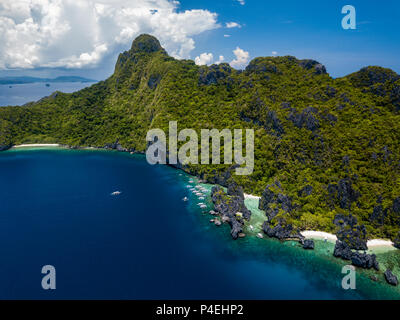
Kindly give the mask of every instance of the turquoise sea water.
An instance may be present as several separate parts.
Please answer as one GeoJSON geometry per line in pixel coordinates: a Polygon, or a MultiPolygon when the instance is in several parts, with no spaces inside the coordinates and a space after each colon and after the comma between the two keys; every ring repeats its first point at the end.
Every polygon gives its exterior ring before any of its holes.
{"type": "MultiPolygon", "coordinates": [[[[228,225],[216,226],[209,220],[213,218],[208,212],[212,208],[209,195],[210,185],[200,185],[207,190],[203,199],[191,191],[199,184],[196,179],[167,166],[149,166],[143,156],[113,152],[89,150],[69,150],[56,148],[11,150],[0,154],[0,197],[2,201],[0,218],[0,298],[13,299],[29,298],[46,299],[68,298],[81,299],[364,299],[396,299],[400,297],[400,290],[385,284],[382,273],[357,270],[357,290],[345,291],[341,287],[343,261],[333,258],[333,244],[316,240],[316,251],[305,251],[295,242],[281,242],[271,239],[257,237],[263,217],[257,206],[256,200],[246,200],[246,204],[253,212],[253,217],[246,229],[247,237],[235,241],[231,239],[228,225]],[[55,266],[57,273],[57,290],[47,292],[41,288],[41,267],[48,264],[55,266]],[[372,273],[378,277],[378,283],[369,279],[372,273]],[[120,191],[121,195],[111,196],[113,191],[120,191]],[[207,206],[201,209],[198,203],[203,203],[207,206]],[[248,229],[251,224],[255,230],[248,229]]],[[[398,251],[380,252],[378,258],[382,266],[389,266],[398,272],[399,260],[398,251]]]]}

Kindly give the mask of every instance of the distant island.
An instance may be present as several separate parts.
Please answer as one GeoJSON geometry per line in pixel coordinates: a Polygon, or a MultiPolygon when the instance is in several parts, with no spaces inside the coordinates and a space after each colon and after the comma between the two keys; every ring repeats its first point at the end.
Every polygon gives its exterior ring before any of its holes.
{"type": "Polygon", "coordinates": [[[0,85],[22,84],[35,83],[49,83],[72,82],[79,82],[84,83],[93,82],[97,82],[97,80],[90,79],[82,77],[76,76],[62,76],[54,78],[41,78],[22,76],[20,77],[0,77],[0,85]]]}

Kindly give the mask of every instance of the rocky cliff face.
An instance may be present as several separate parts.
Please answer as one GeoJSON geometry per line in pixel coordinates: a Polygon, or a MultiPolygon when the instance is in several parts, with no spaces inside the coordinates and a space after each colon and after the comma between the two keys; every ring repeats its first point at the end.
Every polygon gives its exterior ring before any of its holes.
{"type": "Polygon", "coordinates": [[[379,272],[379,264],[376,259],[376,255],[372,254],[372,255],[364,253],[357,252],[352,250],[350,246],[347,243],[340,240],[337,240],[334,251],[333,255],[344,260],[350,260],[353,265],[362,268],[369,269],[373,268],[379,272]]]}
{"type": "Polygon", "coordinates": [[[221,216],[222,220],[227,222],[231,227],[231,234],[232,238],[236,240],[243,231],[244,220],[250,220],[251,215],[251,211],[247,209],[244,203],[244,197],[242,188],[234,183],[229,183],[228,190],[226,194],[220,187],[214,187],[212,190],[212,199],[214,206],[214,210],[221,216]]]}
{"type": "Polygon", "coordinates": [[[265,221],[262,228],[263,228],[264,233],[270,237],[276,238],[280,240],[298,240],[303,243],[304,238],[300,233],[299,231],[294,228],[292,224],[287,224],[285,220],[281,219],[274,225],[267,221],[265,221]]]}
{"type": "Polygon", "coordinates": [[[357,218],[350,214],[349,216],[340,215],[336,215],[333,221],[333,223],[337,226],[337,230],[336,235],[339,241],[347,245],[350,249],[359,250],[367,250],[367,234],[366,229],[364,225],[358,225],[357,218]]]}
{"type": "Polygon", "coordinates": [[[295,227],[290,223],[288,221],[295,208],[290,197],[285,194],[279,181],[277,181],[272,185],[268,185],[265,189],[259,203],[259,209],[265,211],[267,219],[263,225],[263,230],[266,235],[282,240],[296,240],[300,241],[305,249],[311,249],[315,246],[312,241],[305,240],[301,234],[299,228],[295,227]]]}
{"type": "Polygon", "coordinates": [[[394,286],[397,286],[398,284],[398,280],[396,276],[394,275],[390,269],[387,269],[384,274],[386,281],[390,284],[394,286]]]}

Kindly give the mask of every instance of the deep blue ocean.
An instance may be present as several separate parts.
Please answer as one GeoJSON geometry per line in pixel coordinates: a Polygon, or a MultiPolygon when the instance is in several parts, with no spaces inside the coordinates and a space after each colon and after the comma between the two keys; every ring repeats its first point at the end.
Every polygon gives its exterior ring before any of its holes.
{"type": "MultiPolygon", "coordinates": [[[[166,166],[149,166],[143,156],[104,151],[52,149],[14,150],[0,153],[0,299],[214,299],[350,299],[363,297],[363,281],[360,277],[360,289],[356,293],[341,290],[341,264],[330,262],[331,253],[325,255],[301,249],[294,243],[248,237],[235,241],[231,239],[228,226],[217,227],[210,223],[211,216],[200,209],[188,188],[192,178],[182,172],[166,166]],[[56,290],[43,290],[41,268],[45,265],[53,265],[56,269],[56,290]],[[117,196],[110,195],[115,191],[123,192],[117,196]],[[181,201],[186,195],[190,201],[181,201]]],[[[320,252],[328,250],[317,243],[320,252]]]]}

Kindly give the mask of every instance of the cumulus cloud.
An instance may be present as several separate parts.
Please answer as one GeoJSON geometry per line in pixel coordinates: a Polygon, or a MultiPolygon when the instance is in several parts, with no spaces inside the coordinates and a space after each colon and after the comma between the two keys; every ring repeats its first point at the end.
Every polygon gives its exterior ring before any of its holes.
{"type": "Polygon", "coordinates": [[[270,53],[274,56],[278,54],[278,52],[277,51],[273,51],[270,53]]]}
{"type": "Polygon", "coordinates": [[[245,51],[239,47],[237,47],[233,52],[236,58],[232,61],[231,62],[230,64],[232,67],[241,68],[245,67],[248,64],[250,56],[249,52],[245,51]]]}
{"type": "Polygon", "coordinates": [[[221,55],[220,54],[219,59],[216,63],[217,64],[223,63],[225,59],[224,56],[221,55]]]}
{"type": "Polygon", "coordinates": [[[207,10],[194,10],[178,11],[179,2],[164,0],[137,0],[133,1],[119,0],[12,0],[14,1],[0,1],[0,69],[47,67],[58,67],[77,68],[90,67],[99,63],[106,55],[114,53],[122,47],[126,47],[135,37],[142,33],[149,33],[159,38],[161,43],[171,55],[177,58],[190,58],[190,53],[195,47],[193,37],[205,31],[218,28],[217,15],[207,10]]]}
{"type": "MultiPolygon", "coordinates": [[[[195,61],[196,65],[210,65],[214,63],[214,57],[212,53],[203,53],[201,54],[195,58],[195,61]]],[[[223,62],[224,62],[225,59],[224,56],[220,55],[218,59],[215,63],[215,64],[219,64],[223,62]]]]}
{"type": "Polygon", "coordinates": [[[227,28],[241,28],[241,25],[235,22],[227,22],[226,25],[227,28]]]}
{"type": "Polygon", "coordinates": [[[236,0],[240,3],[238,4],[245,5],[245,0],[236,0]]]}
{"type": "Polygon", "coordinates": [[[212,64],[213,60],[213,54],[211,53],[203,53],[201,54],[195,58],[195,61],[196,65],[208,65],[212,64]]]}

